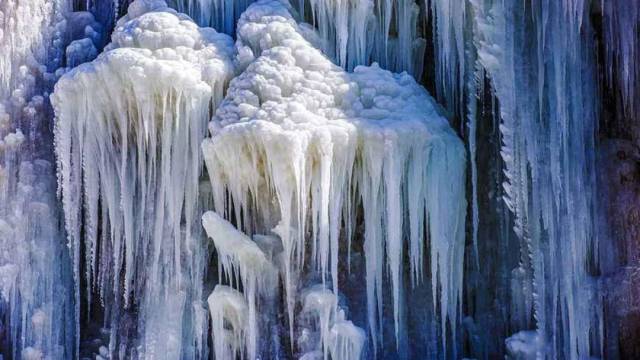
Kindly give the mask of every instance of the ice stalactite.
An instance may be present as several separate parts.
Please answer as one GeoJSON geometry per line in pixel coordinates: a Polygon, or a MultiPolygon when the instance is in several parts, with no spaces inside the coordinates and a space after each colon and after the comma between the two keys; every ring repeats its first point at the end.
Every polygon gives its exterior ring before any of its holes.
{"type": "Polygon", "coordinates": [[[362,1],[346,0],[302,0],[294,2],[301,16],[315,26],[322,41],[321,46],[327,55],[335,59],[336,63],[348,70],[352,70],[359,65],[367,65],[377,61],[383,68],[394,71],[407,71],[419,79],[422,73],[422,63],[426,42],[418,34],[418,25],[419,7],[413,0],[366,0],[362,1]]]}
{"type": "Polygon", "coordinates": [[[92,294],[99,294],[99,304],[104,306],[105,323],[110,329],[110,357],[130,356],[195,357],[205,353],[206,342],[202,342],[202,319],[206,312],[202,302],[203,274],[207,265],[207,246],[200,227],[199,179],[202,166],[200,146],[212,111],[223,97],[223,91],[233,73],[233,48],[231,39],[210,28],[199,28],[191,19],[168,8],[164,1],[138,0],[129,5],[128,14],[118,22],[110,43],[96,60],[79,66],[63,76],[57,84],[53,98],[56,115],[55,131],[59,186],[62,196],[69,245],[72,251],[77,287],[82,277],[86,280],[87,318],[98,301],[91,301],[92,294]],[[129,339],[126,320],[135,310],[137,339],[129,339]]]}
{"type": "MultiPolygon", "coordinates": [[[[436,85],[439,98],[443,99],[446,106],[449,110],[460,115],[464,114],[463,108],[464,104],[462,100],[467,90],[464,84],[474,80],[466,75],[470,67],[473,68],[473,64],[467,64],[465,51],[466,41],[470,40],[467,31],[467,9],[469,2],[465,1],[437,0],[425,0],[425,7],[429,7],[433,31],[433,41],[436,54],[435,61],[435,67],[436,85]]],[[[468,93],[470,97],[474,93],[468,93]]]]}
{"type": "Polygon", "coordinates": [[[211,317],[213,345],[215,359],[231,359],[244,358],[248,352],[246,349],[247,343],[247,321],[246,317],[248,310],[247,300],[239,291],[224,285],[217,285],[212,293],[208,296],[208,304],[211,317]]]}
{"type": "MultiPolygon", "coordinates": [[[[272,298],[276,293],[278,274],[276,267],[268,260],[267,256],[253,240],[241,232],[215,212],[209,211],[203,215],[202,222],[208,236],[213,239],[218,255],[218,263],[221,268],[220,275],[224,274],[227,282],[238,289],[242,286],[244,298],[240,304],[246,303],[247,311],[243,315],[248,317],[242,326],[238,320],[238,326],[234,326],[234,331],[244,334],[243,341],[246,346],[246,353],[249,359],[254,359],[258,357],[258,343],[261,338],[259,332],[258,299],[263,298],[272,298]]],[[[214,325],[218,315],[214,316],[219,306],[226,306],[214,303],[219,297],[224,301],[238,303],[238,299],[227,290],[223,292],[217,287],[209,298],[210,308],[214,325]],[[217,309],[211,309],[212,303],[217,309]]],[[[225,353],[227,344],[220,348],[222,341],[218,338],[225,333],[213,332],[216,355],[225,353]]],[[[225,359],[229,357],[217,357],[217,359],[225,359]]],[[[239,333],[234,333],[234,340],[239,333]]],[[[234,306],[241,306],[239,303],[234,306]]]]}
{"type": "Polygon", "coordinates": [[[219,31],[232,35],[235,34],[235,30],[236,24],[241,15],[244,11],[254,0],[169,0],[169,5],[181,12],[189,14],[199,25],[212,27],[219,31]]]}
{"type": "Polygon", "coordinates": [[[306,328],[302,335],[307,343],[304,350],[306,354],[321,353],[323,359],[344,359],[361,359],[364,353],[364,347],[366,343],[366,336],[364,330],[356,326],[352,322],[345,319],[345,311],[338,304],[338,297],[330,290],[321,285],[317,285],[302,291],[302,308],[301,315],[305,321],[306,328]],[[309,341],[314,329],[317,336],[315,341],[309,341]]]}
{"type": "Polygon", "coordinates": [[[354,228],[354,220],[347,209],[354,193],[360,197],[364,214],[364,250],[367,263],[368,324],[371,335],[377,341],[381,331],[383,274],[388,273],[390,277],[396,340],[404,337],[405,325],[403,263],[407,260],[416,279],[424,279],[424,230],[428,229],[430,278],[439,320],[442,344],[446,348],[446,339],[455,337],[461,306],[462,268],[466,203],[464,193],[465,154],[462,143],[436,109],[435,101],[407,74],[393,74],[378,67],[356,67],[351,74],[335,65],[308,41],[318,38],[296,24],[285,5],[278,1],[259,1],[248,8],[239,21],[237,32],[238,63],[245,71],[233,80],[226,97],[209,126],[211,137],[203,142],[204,155],[212,185],[216,211],[227,216],[233,215],[246,232],[264,232],[272,229],[280,236],[283,248],[282,273],[291,336],[293,332],[295,298],[299,287],[300,270],[308,257],[324,281],[331,279],[333,293],[338,293],[339,247],[345,229],[354,228]],[[405,239],[410,250],[404,255],[405,239]]]}
{"type": "Polygon", "coordinates": [[[601,1],[603,15],[604,39],[606,51],[605,63],[606,69],[605,74],[611,88],[618,92],[617,96],[621,98],[618,104],[620,114],[627,119],[636,139],[640,136],[640,125],[637,120],[640,115],[640,65],[637,60],[640,56],[640,4],[636,1],[608,0],[610,1],[601,1]]]}
{"type": "Polygon", "coordinates": [[[527,295],[533,297],[536,324],[541,344],[537,349],[538,356],[553,358],[582,358],[600,353],[601,313],[595,280],[590,275],[589,267],[598,248],[595,224],[596,189],[595,184],[595,135],[598,112],[594,56],[590,38],[592,34],[587,18],[588,2],[573,1],[563,2],[546,1],[533,5],[496,1],[473,1],[479,33],[478,55],[480,62],[489,75],[495,96],[499,101],[503,147],[502,154],[506,169],[505,201],[516,216],[515,231],[523,240],[531,261],[521,271],[531,271],[533,276],[533,291],[527,295]]]}
{"type": "Polygon", "coordinates": [[[55,71],[64,64],[64,48],[70,35],[70,28],[66,18],[71,15],[70,2],[61,0],[53,1],[18,1],[9,0],[0,2],[0,335],[0,356],[11,359],[32,358],[72,358],[75,354],[76,327],[74,320],[74,299],[69,256],[60,222],[61,214],[55,195],[55,172],[52,152],[53,142],[49,127],[52,116],[48,96],[56,77],[55,71]]]}

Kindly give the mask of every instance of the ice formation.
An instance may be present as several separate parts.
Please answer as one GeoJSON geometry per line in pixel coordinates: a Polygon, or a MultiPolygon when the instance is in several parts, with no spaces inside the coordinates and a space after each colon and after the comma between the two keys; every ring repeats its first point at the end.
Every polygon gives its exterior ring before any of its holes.
{"type": "MultiPolygon", "coordinates": [[[[76,354],[76,330],[73,285],[63,231],[58,223],[61,213],[55,194],[55,173],[51,134],[49,128],[51,116],[48,95],[57,76],[55,71],[69,60],[65,58],[65,47],[70,41],[83,39],[84,35],[75,33],[75,26],[67,21],[75,16],[68,1],[18,1],[8,0],[0,3],[0,335],[0,358],[69,358],[76,354]]],[[[96,23],[89,21],[85,25],[89,31],[96,23]]]]}
{"type": "Polygon", "coordinates": [[[638,358],[636,290],[638,282],[637,221],[640,69],[640,7],[635,0],[502,1],[498,0],[0,0],[0,357],[17,359],[64,358],[298,358],[307,360],[374,358],[638,358]],[[418,83],[433,91],[441,109],[418,83]]]}
{"type": "Polygon", "coordinates": [[[213,27],[219,31],[232,35],[235,33],[236,23],[244,11],[253,1],[251,0],[169,0],[170,5],[180,11],[190,15],[200,26],[209,26],[213,27]]]}
{"type": "Polygon", "coordinates": [[[531,259],[524,259],[520,267],[532,272],[534,282],[533,291],[525,296],[532,296],[538,331],[545,342],[556,342],[563,345],[550,344],[550,357],[577,358],[597,353],[601,318],[594,282],[590,276],[590,254],[597,253],[595,178],[595,129],[597,125],[597,108],[592,99],[597,90],[592,49],[581,39],[591,35],[589,28],[580,28],[586,9],[579,4],[554,2],[535,8],[533,28],[520,28],[518,15],[524,5],[495,2],[476,3],[480,34],[478,59],[490,76],[496,96],[500,101],[501,132],[503,145],[502,154],[505,165],[505,201],[516,217],[515,231],[525,242],[531,259]],[[518,38],[529,37],[537,46],[526,45],[518,38]],[[520,70],[532,66],[536,72],[520,70]]]}
{"type": "MultiPolygon", "coordinates": [[[[258,313],[258,301],[260,297],[273,297],[277,284],[277,269],[267,258],[265,254],[253,240],[238,230],[231,224],[214,212],[210,211],[203,215],[202,222],[208,236],[213,239],[218,255],[218,263],[221,268],[220,274],[224,273],[229,283],[238,288],[242,285],[244,295],[246,299],[241,301],[247,309],[243,315],[248,317],[244,322],[243,327],[236,326],[245,334],[246,352],[249,359],[257,358],[259,334],[258,313]]],[[[220,293],[217,287],[209,298],[209,306],[220,295],[231,302],[229,291],[220,293]]],[[[216,342],[215,353],[223,353],[216,342]]],[[[214,341],[221,342],[216,337],[220,335],[213,332],[214,341]]]]}
{"type": "Polygon", "coordinates": [[[231,39],[208,28],[200,28],[190,18],[167,7],[163,1],[144,0],[132,3],[126,16],[119,21],[109,44],[97,59],[74,68],[57,83],[53,101],[56,112],[56,151],[58,162],[58,175],[65,213],[65,221],[78,287],[82,276],[86,281],[87,313],[96,303],[91,297],[98,293],[100,305],[104,306],[105,322],[111,329],[110,356],[135,356],[130,351],[138,351],[137,356],[195,357],[203,355],[206,342],[206,325],[196,321],[206,311],[202,303],[202,286],[207,257],[206,244],[200,225],[199,177],[202,165],[200,142],[204,138],[211,109],[216,107],[233,72],[231,39]],[[127,348],[124,314],[133,310],[137,313],[137,331],[140,335],[138,349],[127,348]]]}
{"type": "MultiPolygon", "coordinates": [[[[332,359],[362,359],[363,351],[366,340],[365,332],[350,321],[345,319],[345,311],[338,306],[338,298],[333,292],[322,285],[318,285],[302,291],[302,316],[307,318],[310,323],[306,330],[315,330],[320,333],[316,343],[307,344],[306,354],[310,357],[314,354],[321,354],[322,358],[326,360],[330,355],[332,359]]],[[[303,337],[310,333],[302,331],[303,337]]]]}
{"type": "Polygon", "coordinates": [[[281,237],[283,248],[283,277],[288,316],[293,334],[295,296],[306,251],[325,281],[330,276],[334,292],[339,291],[338,262],[341,237],[349,237],[354,225],[351,198],[360,197],[364,214],[364,239],[370,331],[374,339],[381,326],[382,284],[385,267],[390,273],[396,339],[403,336],[403,285],[404,239],[408,240],[411,271],[414,281],[423,280],[424,227],[429,229],[430,246],[429,261],[433,294],[438,293],[442,339],[446,339],[446,323],[455,332],[461,301],[462,271],[460,259],[463,255],[465,210],[464,181],[465,156],[462,145],[425,91],[406,73],[395,75],[377,67],[357,67],[352,74],[343,71],[309,43],[283,3],[276,1],[259,1],[248,8],[239,21],[237,33],[238,62],[247,68],[232,81],[226,97],[209,126],[212,137],[203,143],[204,156],[213,187],[214,203],[218,212],[230,216],[229,210],[234,209],[237,221],[249,232],[273,229],[281,237]]]}
{"type": "MultiPolygon", "coordinates": [[[[217,285],[213,292],[210,294],[207,300],[211,317],[214,354],[216,359],[227,359],[242,358],[250,352],[246,348],[248,342],[257,338],[248,339],[247,320],[248,305],[246,300],[240,292],[230,287],[223,285],[217,285]]],[[[255,349],[250,350],[255,352],[255,349]]]]}

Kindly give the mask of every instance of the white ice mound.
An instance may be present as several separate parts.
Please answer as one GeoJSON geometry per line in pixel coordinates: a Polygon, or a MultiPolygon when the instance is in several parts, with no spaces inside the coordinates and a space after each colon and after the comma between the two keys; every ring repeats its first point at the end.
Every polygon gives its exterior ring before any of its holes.
{"type": "Polygon", "coordinates": [[[138,351],[151,357],[162,352],[168,356],[191,358],[201,351],[202,344],[195,340],[201,330],[180,328],[181,324],[193,327],[200,312],[204,313],[201,293],[207,252],[199,220],[201,212],[197,195],[202,163],[200,146],[212,111],[222,98],[224,89],[233,75],[233,41],[209,28],[200,28],[186,16],[168,8],[164,2],[139,0],[130,5],[128,15],[119,21],[105,52],[93,61],[79,66],[63,76],[57,84],[52,98],[56,114],[55,134],[59,184],[63,200],[66,227],[77,270],[84,254],[89,303],[92,286],[97,286],[105,304],[113,307],[111,352],[118,336],[118,308],[127,308],[132,301],[138,307],[139,329],[144,339],[138,351]],[[152,316],[154,307],[175,314],[179,323],[166,324],[168,317],[152,316]],[[162,329],[171,329],[184,343],[168,341],[162,329]]]}
{"type": "Polygon", "coordinates": [[[407,73],[393,74],[378,67],[358,67],[350,74],[335,65],[306,39],[315,39],[308,29],[299,27],[289,13],[286,5],[276,0],[262,0],[250,6],[239,21],[237,31],[238,64],[246,70],[231,82],[227,95],[209,126],[211,137],[203,142],[204,155],[213,188],[216,211],[226,215],[232,207],[239,222],[251,233],[275,228],[283,244],[283,274],[289,318],[292,325],[298,274],[304,260],[305,247],[310,248],[314,264],[324,276],[331,275],[335,293],[338,287],[338,252],[341,233],[348,238],[354,226],[355,195],[361,197],[364,216],[364,244],[370,330],[374,338],[379,327],[383,275],[388,267],[393,287],[394,313],[397,337],[402,328],[402,287],[403,241],[407,239],[413,281],[423,278],[424,228],[428,229],[432,286],[444,334],[448,317],[454,332],[461,298],[465,208],[464,179],[465,155],[462,143],[436,109],[436,102],[407,73]]]}

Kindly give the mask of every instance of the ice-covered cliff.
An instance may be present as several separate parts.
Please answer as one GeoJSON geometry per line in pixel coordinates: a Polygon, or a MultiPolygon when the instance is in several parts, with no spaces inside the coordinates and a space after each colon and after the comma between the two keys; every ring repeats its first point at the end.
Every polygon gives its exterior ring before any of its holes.
{"type": "Polygon", "coordinates": [[[0,354],[6,358],[217,358],[367,359],[372,358],[632,358],[640,354],[635,332],[640,328],[640,312],[635,296],[638,279],[636,215],[640,63],[640,3],[622,0],[308,0],[53,0],[5,0],[0,7],[0,354]]]}

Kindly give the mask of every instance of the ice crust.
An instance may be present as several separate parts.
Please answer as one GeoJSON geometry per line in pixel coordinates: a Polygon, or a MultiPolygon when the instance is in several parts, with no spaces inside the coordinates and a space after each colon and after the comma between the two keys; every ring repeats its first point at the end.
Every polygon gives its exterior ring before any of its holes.
{"type": "Polygon", "coordinates": [[[333,293],[338,291],[338,252],[341,236],[349,237],[354,229],[354,197],[360,199],[364,213],[366,272],[369,329],[374,340],[381,326],[382,280],[387,269],[391,278],[396,338],[402,336],[403,291],[402,266],[406,255],[410,262],[413,280],[420,281],[424,278],[424,229],[428,228],[431,283],[438,305],[443,334],[449,321],[454,334],[461,303],[462,265],[466,203],[464,193],[465,154],[461,142],[438,111],[435,102],[407,73],[393,74],[377,66],[357,67],[350,73],[335,65],[308,41],[314,39],[295,22],[284,2],[265,0],[252,4],[238,21],[236,48],[238,67],[245,70],[232,81],[226,96],[209,126],[211,137],[203,142],[202,148],[213,188],[214,204],[218,213],[229,217],[231,209],[244,230],[249,233],[274,230],[281,238],[284,251],[282,275],[290,327],[294,321],[294,308],[301,268],[308,250],[312,266],[320,271],[323,279],[331,278],[333,293]],[[404,255],[404,239],[409,243],[409,254],[404,255]]]}
{"type": "Polygon", "coordinates": [[[57,84],[52,98],[56,114],[55,132],[59,187],[62,197],[69,243],[72,250],[76,284],[81,276],[78,272],[82,260],[86,281],[86,296],[91,305],[91,294],[96,290],[105,309],[105,321],[111,329],[109,356],[136,356],[125,351],[137,351],[138,357],[200,357],[206,350],[206,324],[200,320],[206,312],[203,302],[202,287],[208,255],[200,224],[199,178],[202,166],[200,147],[211,112],[223,97],[223,91],[233,74],[233,46],[230,38],[210,28],[200,28],[190,18],[171,9],[161,0],[137,0],[130,5],[128,14],[118,21],[109,44],[96,60],[80,65],[63,76],[57,84]],[[139,346],[133,350],[127,348],[126,332],[118,330],[122,320],[131,307],[138,311],[139,346]]]}

